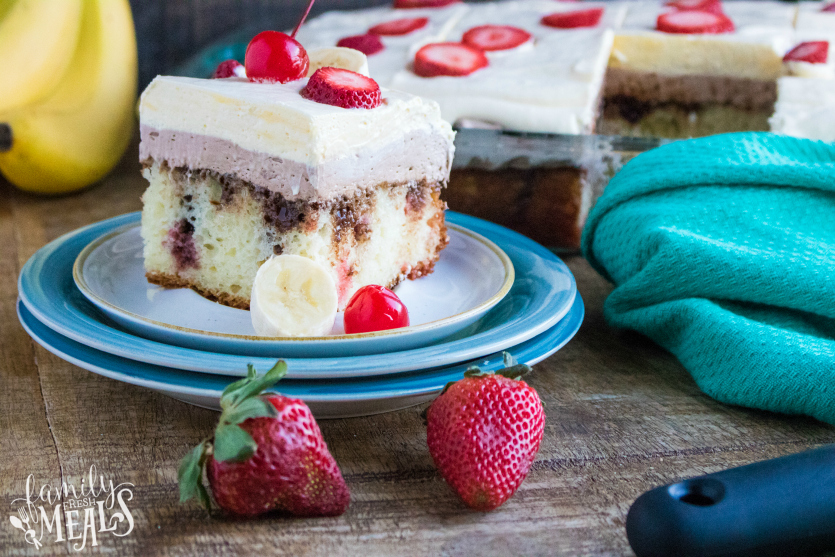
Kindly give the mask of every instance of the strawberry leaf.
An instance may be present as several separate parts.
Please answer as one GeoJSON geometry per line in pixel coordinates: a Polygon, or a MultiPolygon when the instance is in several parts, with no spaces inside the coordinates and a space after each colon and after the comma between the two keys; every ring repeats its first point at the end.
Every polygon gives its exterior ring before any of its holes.
{"type": "Polygon", "coordinates": [[[182,460],[178,469],[178,479],[181,503],[186,502],[197,494],[200,501],[208,510],[210,507],[208,496],[202,482],[203,465],[205,463],[208,441],[204,440],[188,453],[182,460]]]}
{"type": "Polygon", "coordinates": [[[247,460],[254,454],[257,449],[257,445],[253,438],[245,431],[237,425],[227,424],[221,423],[216,430],[214,444],[214,458],[219,461],[228,461],[230,460],[240,462],[247,460]]]}
{"type": "Polygon", "coordinates": [[[515,380],[521,379],[524,375],[531,371],[531,367],[525,364],[517,364],[517,365],[497,371],[496,374],[515,380]]]}
{"type": "Polygon", "coordinates": [[[264,417],[277,417],[277,412],[273,404],[261,398],[256,397],[246,399],[237,404],[224,413],[224,424],[236,425],[242,422],[249,418],[264,417]]]}

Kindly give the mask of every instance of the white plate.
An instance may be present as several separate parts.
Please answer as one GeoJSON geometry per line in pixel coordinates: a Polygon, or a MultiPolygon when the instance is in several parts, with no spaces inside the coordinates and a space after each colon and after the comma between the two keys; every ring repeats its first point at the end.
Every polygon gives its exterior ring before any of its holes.
{"type": "Polygon", "coordinates": [[[409,311],[411,326],[387,331],[346,335],[342,326],[342,313],[337,314],[337,322],[330,336],[303,338],[275,338],[255,336],[249,312],[225,306],[208,300],[189,289],[170,289],[151,284],[146,281],[139,226],[129,225],[95,240],[80,253],[73,269],[75,283],[84,296],[122,327],[138,335],[169,344],[219,352],[256,354],[261,349],[287,357],[353,356],[406,350],[436,343],[470,326],[505,297],[513,284],[514,268],[508,256],[491,241],[460,226],[449,224],[450,245],[442,252],[434,273],[414,281],[406,281],[397,288],[397,293],[409,311]]]}

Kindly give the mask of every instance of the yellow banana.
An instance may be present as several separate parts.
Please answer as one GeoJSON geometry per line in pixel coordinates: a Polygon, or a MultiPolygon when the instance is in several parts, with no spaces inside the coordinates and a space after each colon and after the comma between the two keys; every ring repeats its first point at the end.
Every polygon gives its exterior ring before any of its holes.
{"type": "Polygon", "coordinates": [[[0,113],[41,100],[51,92],[68,68],[79,37],[80,21],[84,0],[0,0],[0,58],[3,62],[3,77],[0,81],[0,113]]]}
{"type": "MultiPolygon", "coordinates": [[[[0,153],[0,170],[8,180],[23,190],[40,193],[58,194],[76,190],[98,181],[118,162],[130,139],[134,123],[133,106],[136,100],[137,66],[135,34],[128,0],[83,0],[80,36],[68,70],[52,92],[43,102],[0,114],[0,128],[7,125],[11,133],[10,149],[0,153]]],[[[4,134],[0,131],[0,144],[4,134]]]]}

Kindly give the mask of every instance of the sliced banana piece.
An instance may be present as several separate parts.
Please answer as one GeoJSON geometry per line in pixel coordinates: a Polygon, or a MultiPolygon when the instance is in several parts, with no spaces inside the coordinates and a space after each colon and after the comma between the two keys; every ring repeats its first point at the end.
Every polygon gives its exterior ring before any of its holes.
{"type": "Polygon", "coordinates": [[[282,337],[322,336],[331,333],[337,311],[338,300],[336,284],[328,269],[319,263],[308,258],[296,255],[273,256],[261,265],[256,275],[251,295],[250,310],[253,327],[259,336],[282,337]]]}
{"type": "Polygon", "coordinates": [[[311,76],[316,70],[322,67],[333,67],[350,70],[361,74],[365,76],[369,76],[369,72],[367,58],[365,54],[357,50],[343,47],[325,47],[308,50],[309,66],[307,77],[311,76]]]}

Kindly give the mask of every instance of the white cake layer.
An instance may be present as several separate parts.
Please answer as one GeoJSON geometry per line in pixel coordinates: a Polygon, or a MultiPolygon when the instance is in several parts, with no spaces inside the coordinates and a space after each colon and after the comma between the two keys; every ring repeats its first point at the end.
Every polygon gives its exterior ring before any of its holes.
{"type": "Polygon", "coordinates": [[[828,141],[835,141],[835,80],[792,77],[784,77],[778,80],[778,100],[775,105],[775,112],[769,121],[773,132],[798,137],[828,141]]]}

